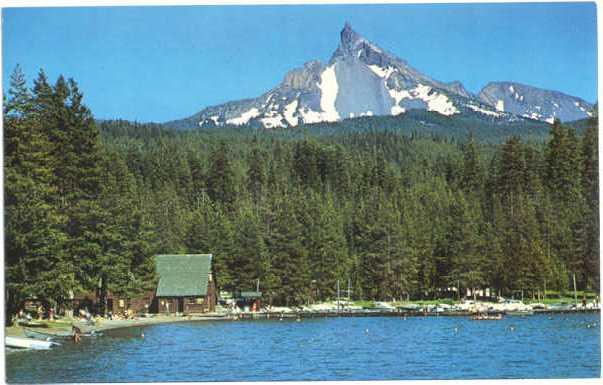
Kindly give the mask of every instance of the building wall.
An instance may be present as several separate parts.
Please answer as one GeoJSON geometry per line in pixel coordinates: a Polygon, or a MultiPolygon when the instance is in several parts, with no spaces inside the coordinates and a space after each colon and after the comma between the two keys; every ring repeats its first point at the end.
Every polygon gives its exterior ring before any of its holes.
{"type": "Polygon", "coordinates": [[[215,301],[209,297],[203,296],[197,297],[159,297],[155,299],[156,305],[156,312],[160,314],[173,314],[177,312],[181,312],[185,314],[210,312],[215,310],[215,301]]]}
{"type": "Polygon", "coordinates": [[[150,312],[154,295],[154,291],[147,291],[147,292],[137,297],[133,298],[128,298],[124,297],[114,296],[110,294],[108,298],[108,302],[107,311],[110,311],[114,314],[122,314],[130,309],[134,314],[150,312]]]}
{"type": "Polygon", "coordinates": [[[149,290],[140,297],[132,298],[129,302],[130,309],[132,309],[136,313],[143,313],[150,312],[155,293],[155,290],[149,290]]]}
{"type": "Polygon", "coordinates": [[[206,296],[186,297],[155,297],[149,301],[151,304],[149,308],[151,312],[162,314],[173,314],[177,312],[181,312],[187,314],[214,312],[217,300],[216,292],[216,288],[212,273],[209,273],[209,276],[206,296]]]}
{"type": "Polygon", "coordinates": [[[209,312],[214,312],[217,300],[216,289],[215,283],[213,279],[210,279],[208,283],[207,296],[207,304],[206,311],[209,312]]]}
{"type": "Polygon", "coordinates": [[[165,314],[174,313],[177,311],[177,298],[172,298],[160,297],[156,299],[157,303],[157,313],[161,314],[165,314]]]}

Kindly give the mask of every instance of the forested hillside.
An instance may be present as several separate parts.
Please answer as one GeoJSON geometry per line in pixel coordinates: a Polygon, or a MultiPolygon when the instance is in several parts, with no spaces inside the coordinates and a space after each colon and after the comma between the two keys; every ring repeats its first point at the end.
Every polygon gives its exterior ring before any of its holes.
{"type": "MultiPolygon", "coordinates": [[[[5,153],[6,271],[9,311],[30,295],[64,302],[70,291],[91,291],[98,287],[132,296],[155,284],[151,257],[157,253],[213,253],[217,282],[222,290],[253,289],[257,279],[268,302],[287,305],[334,297],[337,280],[351,281],[354,298],[376,299],[437,297],[451,294],[443,290],[460,284],[461,288],[491,288],[505,295],[522,290],[528,295],[542,288],[568,290],[574,272],[580,289],[599,287],[599,247],[597,121],[592,118],[578,136],[574,128],[555,123],[544,140],[523,140],[514,135],[486,143],[479,131],[459,141],[459,135],[396,130],[394,117],[391,130],[376,129],[329,131],[329,135],[314,135],[312,127],[299,127],[293,131],[257,131],[250,128],[182,131],[116,120],[95,123],[75,82],[60,77],[52,86],[41,71],[30,91],[21,72],[15,71],[5,105],[5,153]]],[[[370,125],[370,118],[349,123],[370,125]]],[[[471,132],[475,127],[453,128],[471,132]]]]}

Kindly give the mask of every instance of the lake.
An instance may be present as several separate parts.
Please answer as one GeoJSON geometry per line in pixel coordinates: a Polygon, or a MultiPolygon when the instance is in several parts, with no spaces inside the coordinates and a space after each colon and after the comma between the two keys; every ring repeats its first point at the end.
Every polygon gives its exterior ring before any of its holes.
{"type": "Polygon", "coordinates": [[[466,317],[368,317],[305,319],[300,322],[294,320],[230,321],[176,323],[144,327],[144,338],[105,337],[84,341],[79,344],[68,343],[51,351],[34,351],[12,352],[6,355],[7,382],[39,383],[44,382],[132,382],[163,381],[357,380],[459,379],[512,378],[572,378],[599,377],[601,368],[600,331],[600,314],[535,315],[526,317],[508,316],[499,321],[473,321],[466,317]]]}

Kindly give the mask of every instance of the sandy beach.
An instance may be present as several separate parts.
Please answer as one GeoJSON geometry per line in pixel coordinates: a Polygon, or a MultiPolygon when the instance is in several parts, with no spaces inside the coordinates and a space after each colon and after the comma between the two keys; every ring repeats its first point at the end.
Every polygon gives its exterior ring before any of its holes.
{"type": "MultiPolygon", "coordinates": [[[[102,331],[132,327],[140,327],[157,324],[181,322],[202,321],[224,320],[227,319],[224,315],[218,314],[208,314],[201,316],[191,316],[159,315],[151,317],[141,317],[133,319],[121,320],[98,319],[94,325],[90,325],[77,319],[70,320],[66,319],[62,319],[56,322],[48,321],[43,322],[49,326],[46,328],[39,328],[38,330],[51,333],[56,332],[63,332],[71,329],[71,324],[79,327],[84,332],[93,330],[102,331]]],[[[14,325],[5,328],[5,336],[24,337],[23,327],[14,325]]]]}

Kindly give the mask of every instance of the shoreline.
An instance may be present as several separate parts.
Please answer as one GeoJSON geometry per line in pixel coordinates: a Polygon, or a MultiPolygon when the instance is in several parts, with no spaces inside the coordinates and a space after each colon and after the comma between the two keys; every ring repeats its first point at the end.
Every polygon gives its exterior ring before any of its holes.
{"type": "MultiPolygon", "coordinates": [[[[33,327],[29,329],[42,331],[51,333],[61,331],[71,330],[72,324],[80,328],[84,332],[95,331],[102,332],[137,327],[143,327],[161,324],[184,322],[228,320],[228,317],[217,314],[209,314],[205,316],[171,316],[159,315],[152,317],[148,317],[125,320],[102,320],[93,325],[91,325],[76,319],[66,322],[47,322],[48,327],[42,328],[33,327]]],[[[14,325],[4,328],[5,336],[16,337],[25,337],[23,330],[25,327],[18,325],[14,325]]]]}
{"type": "MultiPolygon", "coordinates": [[[[267,320],[328,318],[345,317],[469,317],[474,313],[465,311],[447,312],[397,311],[376,311],[312,312],[266,312],[222,314],[217,313],[202,315],[176,316],[156,315],[152,317],[147,317],[128,320],[102,320],[94,325],[86,324],[78,320],[73,320],[73,324],[85,332],[94,330],[99,332],[172,323],[189,322],[267,320]]],[[[541,314],[575,314],[600,313],[600,309],[560,310],[535,310],[531,313],[523,314],[508,314],[504,317],[524,317],[541,314]]],[[[72,324],[62,322],[55,326],[51,321],[48,328],[39,328],[40,331],[54,332],[70,330],[72,324]]],[[[18,337],[24,337],[23,326],[14,325],[9,327],[5,327],[5,336],[18,337]]]]}
{"type": "Polygon", "coordinates": [[[174,316],[157,315],[153,317],[147,317],[128,320],[102,320],[98,323],[94,325],[89,325],[78,321],[74,322],[74,325],[79,326],[83,331],[86,330],[106,331],[134,327],[142,327],[160,324],[184,322],[205,321],[228,320],[227,316],[223,316],[216,314],[209,314],[206,316],[174,316]]]}

